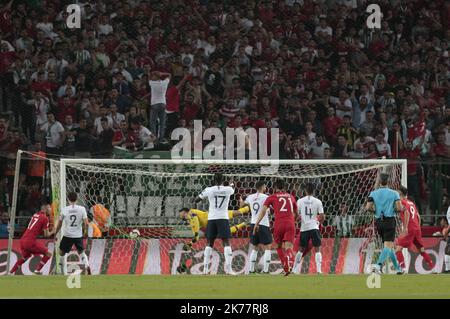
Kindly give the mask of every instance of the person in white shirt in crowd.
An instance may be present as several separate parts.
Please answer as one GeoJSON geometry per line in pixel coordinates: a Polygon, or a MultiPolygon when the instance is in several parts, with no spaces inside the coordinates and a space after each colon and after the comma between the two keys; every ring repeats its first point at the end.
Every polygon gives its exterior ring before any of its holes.
{"type": "Polygon", "coordinates": [[[156,140],[157,139],[155,135],[147,128],[141,124],[140,120],[138,117],[134,117],[136,118],[131,119],[131,127],[136,133],[139,139],[139,141],[143,148],[153,148],[153,144],[156,140]]]}
{"type": "Polygon", "coordinates": [[[47,113],[49,109],[49,100],[45,97],[43,95],[40,91],[35,91],[34,94],[34,98],[30,100],[29,100],[27,104],[32,106],[34,113],[34,114],[36,121],[36,131],[41,131],[41,127],[46,123],[47,123],[47,113]]]}
{"type": "Polygon", "coordinates": [[[65,80],[65,84],[59,87],[58,91],[57,92],[57,97],[59,98],[65,95],[66,95],[66,89],[71,87],[73,95],[77,94],[76,93],[76,90],[75,86],[71,85],[73,84],[73,79],[71,76],[67,76],[65,80]]]}
{"type": "Polygon", "coordinates": [[[310,153],[313,159],[324,159],[325,157],[325,149],[330,148],[328,144],[323,141],[323,136],[321,135],[316,135],[315,140],[310,146],[311,151],[310,153]]]}
{"type": "Polygon", "coordinates": [[[366,155],[364,151],[363,144],[360,142],[354,144],[354,148],[352,151],[348,152],[344,152],[344,156],[353,159],[361,159],[365,158],[365,154],[366,155]]]}
{"type": "Polygon", "coordinates": [[[353,146],[356,150],[356,144],[362,144],[362,150],[364,154],[367,154],[369,145],[375,142],[375,139],[372,137],[367,135],[364,131],[360,131],[358,137],[355,141],[353,146]]]}
{"type": "Polygon", "coordinates": [[[94,119],[94,126],[96,134],[99,135],[103,130],[101,123],[102,118],[106,118],[108,122],[109,126],[108,124],[109,127],[113,127],[113,121],[112,117],[109,117],[108,114],[108,107],[107,109],[104,105],[100,106],[100,115],[94,119]]]}
{"type": "Polygon", "coordinates": [[[392,154],[390,145],[384,140],[384,135],[382,132],[378,132],[376,136],[376,147],[381,157],[391,158],[392,154]]]}
{"type": "Polygon", "coordinates": [[[157,71],[151,72],[151,79],[149,83],[151,90],[151,96],[150,119],[150,131],[154,132],[158,139],[164,140],[166,125],[166,94],[169,82],[171,78],[171,74],[157,71]],[[159,124],[159,129],[156,128],[159,124]]]}
{"type": "Polygon", "coordinates": [[[56,121],[54,114],[51,112],[47,112],[47,122],[40,128],[42,132],[45,132],[46,144],[46,152],[49,157],[56,155],[56,156],[61,154],[61,148],[64,140],[63,135],[65,130],[62,124],[58,121],[56,121]]]}
{"type": "Polygon", "coordinates": [[[348,96],[348,93],[344,90],[340,90],[338,99],[335,103],[336,107],[336,116],[343,118],[345,115],[352,116],[352,105],[351,101],[348,96]]]}
{"type": "Polygon", "coordinates": [[[116,104],[111,104],[110,107],[110,113],[106,116],[108,119],[108,121],[111,120],[111,127],[115,130],[121,127],[120,126],[121,121],[125,120],[126,118],[124,114],[117,112],[117,108],[118,109],[116,104]]]}

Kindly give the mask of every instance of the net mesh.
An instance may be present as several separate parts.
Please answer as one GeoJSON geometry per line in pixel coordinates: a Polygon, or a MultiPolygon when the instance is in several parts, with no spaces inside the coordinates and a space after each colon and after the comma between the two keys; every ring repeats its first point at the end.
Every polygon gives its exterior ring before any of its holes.
{"type": "MultiPolygon", "coordinates": [[[[239,199],[255,191],[254,186],[257,181],[264,180],[268,187],[268,193],[272,193],[272,182],[281,177],[287,181],[289,191],[298,199],[303,195],[303,186],[307,181],[316,184],[316,196],[323,201],[326,219],[321,227],[322,238],[323,273],[358,273],[366,271],[366,266],[376,258],[381,246],[373,225],[373,216],[364,211],[363,206],[370,192],[375,189],[378,175],[383,171],[390,175],[390,187],[399,188],[401,180],[401,164],[333,163],[299,163],[272,165],[250,164],[164,164],[120,162],[111,163],[82,163],[70,162],[65,164],[65,184],[60,182],[60,163],[52,160],[51,169],[53,200],[59,202],[63,185],[67,193],[74,191],[79,195],[79,203],[95,214],[92,208],[99,204],[104,206],[110,214],[110,223],[103,228],[102,239],[88,239],[87,247],[93,273],[122,273],[165,274],[189,273],[194,274],[202,272],[203,250],[206,243],[202,231],[200,240],[189,249],[185,244],[191,241],[193,234],[189,223],[179,217],[179,210],[184,207],[194,208],[194,200],[204,188],[212,185],[213,173],[222,172],[228,181],[233,181],[237,191],[230,201],[230,210],[239,209],[239,199]]],[[[249,226],[244,226],[234,233],[231,242],[233,250],[233,271],[239,274],[248,272],[249,262],[249,226]]],[[[211,263],[212,273],[223,273],[224,258],[221,243],[217,240],[211,263]]],[[[315,272],[314,254],[310,254],[301,262],[301,273],[315,272]]],[[[230,219],[230,226],[251,222],[249,214],[241,214],[230,219]]],[[[270,267],[270,272],[274,274],[283,271],[275,252],[270,267]]],[[[208,202],[201,202],[196,208],[207,211],[208,202]]],[[[262,251],[258,257],[258,265],[262,266],[262,251]]],[[[76,263],[78,257],[68,258],[76,263]]]]}

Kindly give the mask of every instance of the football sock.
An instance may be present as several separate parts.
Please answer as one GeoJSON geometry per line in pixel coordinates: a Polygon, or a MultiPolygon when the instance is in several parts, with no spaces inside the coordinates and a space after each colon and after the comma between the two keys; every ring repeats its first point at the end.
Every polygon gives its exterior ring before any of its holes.
{"type": "Polygon", "coordinates": [[[389,249],[389,256],[394,266],[394,269],[398,271],[399,270],[401,270],[399,266],[399,264],[397,258],[395,254],[394,249],[390,248],[389,249]]]}
{"type": "Polygon", "coordinates": [[[254,249],[252,249],[252,251],[250,255],[250,272],[254,272],[255,270],[255,264],[257,260],[257,254],[258,254],[256,250],[254,249]]]}
{"type": "Polygon", "coordinates": [[[46,263],[51,257],[51,256],[44,255],[41,259],[37,267],[36,268],[37,271],[40,271],[46,263]]]}
{"type": "Polygon", "coordinates": [[[298,251],[295,257],[295,261],[294,263],[293,270],[295,273],[299,273],[299,269],[302,258],[302,252],[300,251],[298,251]]]}
{"type": "Polygon", "coordinates": [[[62,269],[63,275],[67,275],[67,254],[63,255],[65,256],[60,256],[60,264],[62,269]]]}
{"type": "Polygon", "coordinates": [[[390,248],[384,247],[380,254],[380,255],[377,261],[377,264],[381,266],[379,267],[382,267],[386,259],[389,255],[389,249],[390,248]]]}
{"type": "Polygon", "coordinates": [[[232,251],[231,246],[226,246],[224,247],[225,263],[226,273],[230,273],[232,269],[232,251]]]}
{"type": "Polygon", "coordinates": [[[85,252],[84,252],[80,254],[81,261],[86,268],[89,267],[89,261],[87,256],[85,252]]]}
{"type": "Polygon", "coordinates": [[[289,263],[288,267],[292,270],[293,264],[294,264],[295,256],[293,251],[292,248],[288,248],[287,250],[286,248],[286,257],[288,257],[289,263]]]}
{"type": "Polygon", "coordinates": [[[322,264],[322,256],[321,252],[316,252],[315,257],[317,272],[320,273],[322,272],[321,266],[322,264]]]}
{"type": "Polygon", "coordinates": [[[284,270],[286,273],[288,270],[287,268],[285,254],[282,248],[278,248],[276,249],[280,260],[284,270]]]}
{"type": "Polygon", "coordinates": [[[445,255],[444,258],[445,267],[445,271],[450,271],[450,255],[445,255]]]}
{"type": "Polygon", "coordinates": [[[11,268],[10,273],[15,273],[20,266],[24,263],[25,263],[26,259],[23,258],[23,257],[18,260],[17,261],[13,267],[11,268]]]}
{"type": "Polygon", "coordinates": [[[212,252],[212,248],[208,246],[207,246],[204,251],[204,269],[203,273],[206,274],[210,273],[209,272],[209,268],[210,260],[212,252]]]}
{"type": "Polygon", "coordinates": [[[398,260],[398,262],[401,268],[404,269],[405,267],[404,257],[401,250],[396,252],[396,256],[398,260]]]}
{"type": "Polygon", "coordinates": [[[264,261],[263,272],[268,272],[270,263],[271,261],[271,250],[269,249],[264,251],[264,261]]]}
{"type": "Polygon", "coordinates": [[[429,266],[430,268],[434,268],[434,264],[431,258],[426,252],[422,252],[421,255],[429,266]]]}

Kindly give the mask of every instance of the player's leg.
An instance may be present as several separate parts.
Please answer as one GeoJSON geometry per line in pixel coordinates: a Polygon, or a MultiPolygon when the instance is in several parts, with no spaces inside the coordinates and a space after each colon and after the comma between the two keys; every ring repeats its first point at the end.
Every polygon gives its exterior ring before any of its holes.
{"type": "Polygon", "coordinates": [[[444,269],[444,273],[450,273],[450,237],[447,241],[447,244],[445,248],[444,264],[445,268],[444,269]]]}
{"type": "Polygon", "coordinates": [[[264,250],[263,261],[263,273],[268,274],[269,272],[269,268],[271,261],[271,244],[266,244],[268,245],[263,245],[264,250]]]}
{"type": "Polygon", "coordinates": [[[217,225],[215,220],[213,220],[208,222],[206,232],[207,244],[204,251],[204,265],[203,274],[209,274],[210,270],[209,268],[210,266],[210,261],[215,240],[217,237],[218,232],[217,231],[217,225]]]}
{"type": "Polygon", "coordinates": [[[413,240],[413,243],[417,248],[420,252],[420,254],[423,258],[429,267],[430,269],[434,269],[435,266],[431,258],[428,253],[426,253],[424,246],[423,240],[421,235],[421,231],[417,231],[415,236],[413,240]]]}
{"type": "Polygon", "coordinates": [[[59,247],[60,249],[59,254],[60,256],[59,263],[63,273],[63,275],[67,275],[67,255],[70,251],[72,247],[72,243],[71,239],[68,238],[63,236],[60,243],[59,247]]]}
{"type": "Polygon", "coordinates": [[[260,244],[264,250],[263,263],[263,273],[268,274],[269,272],[269,267],[271,260],[271,247],[273,240],[273,238],[269,227],[265,226],[260,226],[260,230],[257,235],[259,239],[260,244]]]}
{"type": "Polygon", "coordinates": [[[284,246],[286,258],[288,266],[289,272],[292,272],[293,264],[294,266],[295,255],[293,250],[295,238],[295,226],[296,225],[292,224],[291,225],[287,225],[286,230],[284,236],[284,246]]]}
{"type": "Polygon", "coordinates": [[[312,243],[315,249],[315,258],[317,273],[320,274],[322,273],[322,263],[321,244],[321,236],[319,230],[315,230],[317,229],[311,231],[311,237],[312,243]]]}
{"type": "Polygon", "coordinates": [[[83,265],[88,274],[92,274],[91,273],[88,256],[87,256],[85,252],[85,248],[83,243],[83,239],[82,238],[78,238],[74,240],[74,243],[80,258],[81,262],[83,265]]]}
{"type": "Polygon", "coordinates": [[[22,243],[21,241],[21,246],[22,254],[21,258],[18,259],[12,268],[11,267],[10,273],[15,273],[21,265],[25,263],[26,261],[32,254],[27,247],[29,245],[26,243],[22,243]]]}
{"type": "Polygon", "coordinates": [[[404,257],[402,251],[403,248],[408,248],[412,243],[413,236],[409,233],[404,236],[399,237],[397,240],[396,250],[395,254],[399,264],[403,271],[405,268],[405,264],[404,257]]]}
{"type": "Polygon", "coordinates": [[[37,242],[36,242],[33,247],[33,253],[37,254],[42,255],[41,259],[34,272],[34,273],[39,274],[41,274],[41,271],[44,266],[47,262],[49,260],[50,260],[52,255],[45,246],[37,242]]]}
{"type": "Polygon", "coordinates": [[[250,259],[249,273],[254,273],[255,271],[255,266],[257,259],[257,257],[258,253],[257,248],[259,244],[258,236],[259,230],[257,234],[253,235],[254,224],[251,224],[250,231],[250,240],[251,250],[249,259],[250,259]]]}
{"type": "Polygon", "coordinates": [[[255,246],[252,242],[251,247],[250,258],[250,262],[249,273],[255,273],[255,266],[257,259],[258,253],[257,246],[255,246]]]}
{"type": "Polygon", "coordinates": [[[222,219],[224,220],[219,220],[218,229],[219,234],[218,235],[222,240],[224,248],[225,266],[225,270],[226,274],[232,274],[232,249],[230,243],[231,233],[228,220],[222,219]]]}
{"type": "Polygon", "coordinates": [[[294,268],[294,273],[299,274],[300,272],[300,266],[302,258],[306,255],[307,249],[307,247],[309,243],[309,231],[302,231],[304,232],[300,232],[299,243],[299,250],[296,256],[295,264],[293,270],[294,268]]]}

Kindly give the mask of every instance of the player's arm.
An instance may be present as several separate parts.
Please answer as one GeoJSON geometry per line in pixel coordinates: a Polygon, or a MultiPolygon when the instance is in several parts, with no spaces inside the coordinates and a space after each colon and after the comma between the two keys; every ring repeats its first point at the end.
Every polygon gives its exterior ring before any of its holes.
{"type": "Polygon", "coordinates": [[[409,211],[405,209],[404,213],[403,228],[403,233],[406,234],[408,233],[408,226],[410,218],[410,213],[409,211]]]}
{"type": "Polygon", "coordinates": [[[234,216],[246,214],[250,212],[250,208],[249,203],[245,202],[241,196],[239,199],[239,204],[240,208],[236,210],[230,210],[229,213],[230,215],[230,211],[232,215],[234,218],[234,216]]]}
{"type": "Polygon", "coordinates": [[[296,201],[294,196],[292,196],[292,206],[293,208],[294,220],[297,220],[299,217],[298,211],[299,212],[297,201],[296,201]]]}
{"type": "Polygon", "coordinates": [[[398,213],[402,211],[403,209],[403,207],[399,198],[397,201],[396,199],[394,206],[395,204],[395,211],[398,213]]]}
{"type": "Polygon", "coordinates": [[[59,217],[58,222],[54,231],[54,235],[58,234],[62,227],[63,220],[63,216],[62,213],[59,217]]]}
{"type": "Polygon", "coordinates": [[[319,223],[323,223],[325,220],[325,216],[322,202],[320,202],[319,206],[318,219],[319,223]]]}
{"type": "Polygon", "coordinates": [[[266,214],[267,212],[268,206],[264,205],[263,206],[259,214],[253,230],[253,235],[254,233],[255,235],[259,228],[259,224],[266,214]]]}
{"type": "Polygon", "coordinates": [[[86,237],[88,236],[89,222],[89,221],[86,210],[84,207],[82,211],[83,225],[83,236],[86,237]]]}
{"type": "Polygon", "coordinates": [[[190,215],[189,219],[188,220],[192,231],[194,236],[192,240],[192,243],[194,243],[198,241],[199,237],[200,223],[197,215],[195,215],[195,210],[193,209],[191,209],[189,213],[190,215]]]}

